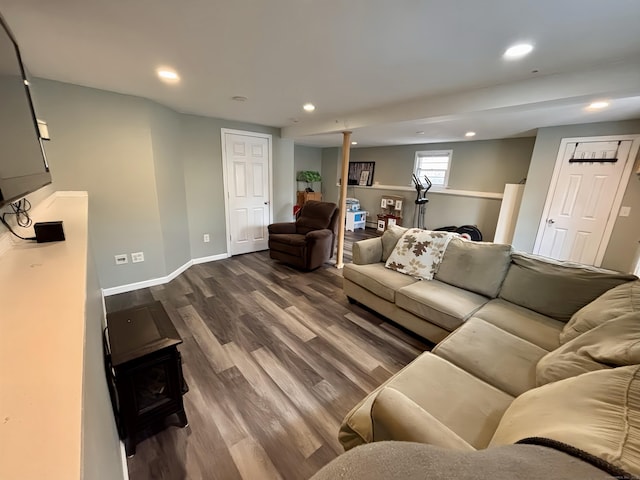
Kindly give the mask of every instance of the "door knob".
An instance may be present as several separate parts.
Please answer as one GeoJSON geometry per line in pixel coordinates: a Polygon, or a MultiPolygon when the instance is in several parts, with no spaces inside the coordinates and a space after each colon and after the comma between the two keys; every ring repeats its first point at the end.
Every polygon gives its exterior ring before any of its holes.
{"type": "Polygon", "coordinates": [[[266,201],[265,200],[264,205],[268,205],[269,203],[270,202],[266,201]]]}
{"type": "Polygon", "coordinates": [[[550,218],[550,219],[547,220],[547,224],[550,225],[554,224],[555,222],[555,220],[554,220],[550,218]]]}

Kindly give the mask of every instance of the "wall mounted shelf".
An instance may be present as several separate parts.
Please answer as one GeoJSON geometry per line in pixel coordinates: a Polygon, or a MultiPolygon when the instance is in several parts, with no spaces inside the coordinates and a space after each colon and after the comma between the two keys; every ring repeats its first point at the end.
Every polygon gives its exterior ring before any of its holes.
{"type": "MultiPolygon", "coordinates": [[[[495,199],[500,200],[503,198],[503,193],[489,192],[472,191],[433,187],[428,194],[461,196],[465,197],[495,199]]],[[[371,186],[348,185],[348,188],[373,189],[397,191],[408,191],[415,192],[415,188],[412,186],[386,185],[375,184],[371,186]]],[[[341,185],[337,184],[335,185],[339,187],[341,185]]]]}

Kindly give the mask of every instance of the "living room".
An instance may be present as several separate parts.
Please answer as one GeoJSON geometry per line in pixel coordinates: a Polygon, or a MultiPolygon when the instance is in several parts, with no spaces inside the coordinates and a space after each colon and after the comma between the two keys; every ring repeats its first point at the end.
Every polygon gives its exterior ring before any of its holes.
{"type": "MultiPolygon", "coordinates": [[[[106,296],[164,286],[197,263],[222,261],[229,257],[222,129],[270,135],[272,149],[271,222],[292,222],[299,170],[318,170],[324,178],[320,187],[325,201],[340,201],[342,131],[352,131],[351,161],[376,162],[371,187],[350,184],[347,191],[375,218],[381,194],[401,194],[407,206],[404,226],[412,226],[414,193],[411,183],[416,151],[452,151],[448,189],[432,189],[426,209],[425,227],[476,224],[489,242],[494,238],[504,186],[527,180],[512,243],[519,251],[533,251],[562,139],[640,134],[640,43],[632,21],[638,7],[625,1],[615,13],[597,2],[537,3],[492,2],[512,21],[506,23],[469,2],[453,6],[441,2],[371,7],[360,3],[323,6],[304,3],[182,6],[172,0],[152,9],[138,1],[128,6],[0,1],[0,11],[15,36],[31,78],[30,88],[37,116],[47,122],[51,139],[45,145],[54,183],[28,196],[36,210],[53,192],[88,191],[89,238],[100,287],[106,296]],[[501,53],[514,42],[531,40],[535,49],[521,60],[505,61],[501,53]],[[179,83],[163,83],[154,72],[161,65],[173,66],[180,75],[179,83]],[[116,264],[114,256],[143,251],[145,261],[116,264]],[[607,99],[609,106],[600,110],[588,109],[589,103],[607,99]],[[304,102],[314,102],[316,110],[310,113],[301,109],[304,102]],[[237,26],[250,21],[249,34],[237,26]]],[[[640,187],[637,159],[632,159],[632,172],[620,195],[621,206],[631,206],[629,216],[616,216],[600,266],[631,273],[638,263],[640,231],[640,187]]],[[[334,277],[321,277],[318,288],[333,296],[334,277]]],[[[242,267],[267,275],[255,261],[237,259],[242,267]]],[[[374,322],[375,317],[361,309],[357,313],[374,322]]],[[[227,266],[208,267],[209,271],[226,272],[227,266]]],[[[3,232],[0,240],[6,243],[10,234],[3,232]]]]}

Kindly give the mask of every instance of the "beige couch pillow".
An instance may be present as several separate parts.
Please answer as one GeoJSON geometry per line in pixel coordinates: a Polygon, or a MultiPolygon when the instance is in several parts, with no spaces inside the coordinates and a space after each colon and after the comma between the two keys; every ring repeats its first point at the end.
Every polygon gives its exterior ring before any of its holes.
{"type": "Polygon", "coordinates": [[[538,363],[536,367],[536,378],[537,386],[579,375],[586,372],[615,367],[640,364],[640,310],[612,319],[581,335],[544,356],[538,363]]]}
{"type": "Polygon", "coordinates": [[[393,251],[398,241],[402,236],[408,229],[408,228],[401,227],[396,225],[392,225],[386,229],[381,238],[383,247],[382,260],[384,262],[386,262],[393,251]]]}
{"type": "Polygon", "coordinates": [[[608,270],[565,262],[559,262],[549,259],[521,253],[512,253],[512,262],[501,289],[499,296],[505,300],[561,321],[568,322],[573,314],[608,290],[628,281],[635,280],[635,276],[608,270]]]}
{"type": "Polygon", "coordinates": [[[452,238],[457,237],[458,233],[425,230],[416,228],[412,228],[405,232],[395,246],[385,265],[386,268],[420,279],[431,280],[437,271],[443,257],[448,244],[452,238]]]}
{"type": "Polygon", "coordinates": [[[492,298],[496,298],[511,262],[511,245],[469,241],[461,238],[453,238],[448,245],[442,261],[434,279],[492,298]]]}
{"type": "Polygon", "coordinates": [[[563,344],[571,340],[601,324],[626,313],[635,312],[640,312],[640,280],[627,282],[612,289],[606,292],[596,299],[582,308],[573,315],[560,334],[560,343],[563,344]]]}
{"type": "Polygon", "coordinates": [[[528,437],[543,437],[566,443],[603,459],[635,475],[640,475],[640,365],[591,372],[533,389],[516,398],[506,411],[493,437],[490,446],[511,444],[528,437]]]}

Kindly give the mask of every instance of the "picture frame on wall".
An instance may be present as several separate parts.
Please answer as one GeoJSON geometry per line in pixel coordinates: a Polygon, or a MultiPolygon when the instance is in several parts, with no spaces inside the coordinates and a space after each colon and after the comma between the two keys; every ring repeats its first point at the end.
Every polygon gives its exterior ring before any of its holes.
{"type": "Polygon", "coordinates": [[[375,165],[375,162],[349,162],[348,185],[371,186],[373,185],[373,181],[375,165]]]}

